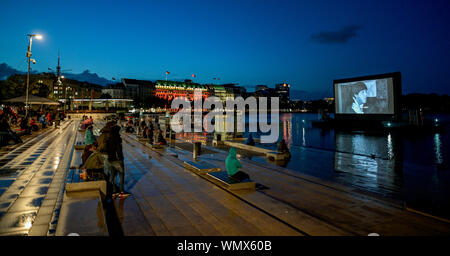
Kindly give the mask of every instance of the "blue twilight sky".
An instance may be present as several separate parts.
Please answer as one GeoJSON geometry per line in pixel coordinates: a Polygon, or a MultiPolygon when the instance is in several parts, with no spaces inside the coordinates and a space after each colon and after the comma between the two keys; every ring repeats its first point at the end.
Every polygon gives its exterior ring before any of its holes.
{"type": "Polygon", "coordinates": [[[401,71],[403,76],[403,93],[416,92],[450,94],[449,70],[450,64],[450,17],[450,1],[427,0],[421,1],[380,0],[338,1],[263,1],[242,0],[238,1],[144,1],[46,1],[0,0],[0,63],[4,62],[17,69],[26,70],[27,33],[42,33],[45,39],[41,41],[33,41],[33,57],[37,59],[35,70],[46,71],[49,66],[55,69],[58,49],[61,53],[63,69],[71,69],[73,73],[79,73],[87,69],[105,78],[165,79],[165,70],[172,72],[168,79],[189,78],[192,73],[196,74],[195,81],[202,83],[213,82],[213,77],[220,77],[222,83],[236,83],[250,87],[259,84],[273,85],[280,82],[291,83],[291,89],[312,92],[325,96],[332,96],[332,80],[354,76],[401,71]]]}

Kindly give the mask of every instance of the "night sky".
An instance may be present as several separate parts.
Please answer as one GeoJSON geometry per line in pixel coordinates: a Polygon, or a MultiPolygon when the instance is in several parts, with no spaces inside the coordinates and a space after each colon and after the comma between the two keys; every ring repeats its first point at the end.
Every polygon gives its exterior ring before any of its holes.
{"type": "Polygon", "coordinates": [[[71,69],[73,73],[79,73],[87,69],[105,78],[165,79],[165,70],[172,72],[168,79],[189,78],[192,73],[196,74],[194,81],[202,83],[213,82],[213,77],[220,77],[222,83],[238,83],[249,88],[258,84],[273,85],[280,82],[289,82],[292,90],[312,92],[325,96],[332,96],[332,79],[399,71],[403,77],[403,93],[421,92],[426,93],[450,94],[449,70],[450,64],[450,1],[429,0],[425,1],[368,1],[364,0],[354,1],[187,1],[30,1],[0,0],[0,63],[5,62],[14,68],[26,71],[26,61],[27,33],[41,33],[45,39],[33,42],[33,56],[37,61],[34,70],[46,71],[48,67],[56,68],[58,48],[61,53],[62,69],[71,69]]]}

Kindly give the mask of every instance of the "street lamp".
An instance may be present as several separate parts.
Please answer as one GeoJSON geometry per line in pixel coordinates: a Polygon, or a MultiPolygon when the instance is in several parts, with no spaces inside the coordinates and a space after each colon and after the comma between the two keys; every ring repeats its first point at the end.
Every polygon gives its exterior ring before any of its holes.
{"type": "MultiPolygon", "coordinates": [[[[68,85],[64,84],[64,100],[63,113],[65,114],[67,103],[66,105],[67,101],[66,93],[67,89],[67,86],[68,85]]],[[[58,76],[58,86],[61,86],[63,84],[61,80],[60,81],[60,77],[62,79],[66,78],[64,76],[60,76],[59,78],[58,76]]]]}
{"type": "Polygon", "coordinates": [[[27,54],[28,62],[28,68],[27,79],[26,98],[26,118],[28,115],[28,107],[29,95],[28,97],[29,85],[30,67],[31,62],[33,62],[34,65],[37,62],[33,59],[31,59],[32,53],[31,55],[32,38],[34,37],[39,40],[43,39],[42,38],[42,35],[34,34],[27,34],[27,35],[29,38],[29,42],[27,54]]]}

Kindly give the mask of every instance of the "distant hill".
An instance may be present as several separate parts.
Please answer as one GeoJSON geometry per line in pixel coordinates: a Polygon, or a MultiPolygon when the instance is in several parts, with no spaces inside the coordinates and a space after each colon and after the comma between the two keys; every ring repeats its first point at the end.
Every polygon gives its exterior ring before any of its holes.
{"type": "Polygon", "coordinates": [[[114,83],[111,81],[102,77],[100,77],[95,73],[90,73],[90,71],[89,70],[85,70],[85,71],[79,74],[65,73],[61,74],[63,75],[67,78],[83,82],[86,82],[94,84],[98,84],[104,86],[114,83]]]}
{"type": "Polygon", "coordinates": [[[26,72],[22,72],[15,69],[11,67],[5,63],[1,63],[3,64],[0,64],[0,80],[6,80],[7,78],[8,77],[15,74],[26,74],[26,72]]]}
{"type": "MultiPolygon", "coordinates": [[[[89,69],[85,71],[79,74],[67,73],[63,73],[62,75],[69,79],[77,80],[78,81],[83,82],[87,82],[93,84],[98,84],[104,86],[105,86],[114,82],[102,77],[100,77],[95,73],[90,73],[89,69]]],[[[14,74],[26,74],[26,72],[20,71],[11,67],[7,64],[6,63],[2,63],[1,65],[0,63],[0,80],[5,80],[10,76],[14,74]]],[[[34,71],[31,73],[38,73],[40,72],[34,71]]]]}

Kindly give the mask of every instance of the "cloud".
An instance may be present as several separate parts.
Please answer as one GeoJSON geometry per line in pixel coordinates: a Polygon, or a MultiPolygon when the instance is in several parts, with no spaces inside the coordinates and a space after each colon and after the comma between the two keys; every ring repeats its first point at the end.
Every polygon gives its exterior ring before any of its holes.
{"type": "Polygon", "coordinates": [[[311,41],[323,44],[341,44],[346,43],[352,38],[357,36],[357,31],[361,29],[361,26],[357,25],[351,25],[349,26],[342,27],[339,31],[324,31],[314,34],[313,33],[310,37],[311,41]]]}

